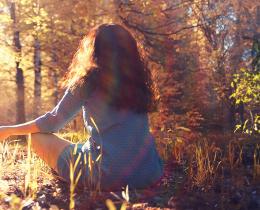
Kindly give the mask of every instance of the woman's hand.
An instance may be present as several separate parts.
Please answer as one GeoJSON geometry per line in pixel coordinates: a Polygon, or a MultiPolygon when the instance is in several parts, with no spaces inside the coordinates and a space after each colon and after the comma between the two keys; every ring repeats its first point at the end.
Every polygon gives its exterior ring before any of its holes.
{"type": "Polygon", "coordinates": [[[11,136],[10,129],[9,128],[4,126],[0,126],[0,142],[6,139],[10,136],[11,136]]]}

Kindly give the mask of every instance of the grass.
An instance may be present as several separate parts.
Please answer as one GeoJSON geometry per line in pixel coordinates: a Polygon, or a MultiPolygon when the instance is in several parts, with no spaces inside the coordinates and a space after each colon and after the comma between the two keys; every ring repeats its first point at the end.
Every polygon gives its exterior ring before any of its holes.
{"type": "MultiPolygon", "coordinates": [[[[174,157],[175,162],[183,169],[181,176],[186,177],[180,182],[178,179],[173,185],[169,185],[169,188],[175,188],[170,192],[175,194],[184,189],[187,194],[205,193],[205,196],[216,195],[214,191],[219,186],[219,209],[232,209],[225,199],[228,196],[232,197],[236,193],[233,189],[241,189],[249,186],[254,187],[259,183],[260,171],[260,143],[256,142],[231,140],[225,140],[220,143],[210,137],[204,137],[192,142],[186,142],[179,139],[167,147],[169,153],[165,155],[174,157]],[[252,164],[250,168],[253,177],[247,175],[247,164],[243,163],[248,148],[248,144],[253,145],[252,164]],[[232,188],[225,184],[227,180],[231,180],[232,188]],[[177,181],[179,186],[176,186],[177,181]]],[[[30,145],[30,137],[27,146],[18,141],[11,141],[0,144],[0,207],[12,209],[21,209],[26,206],[34,205],[35,209],[41,209],[40,206],[35,205],[34,201],[38,199],[43,183],[47,183],[51,180],[55,180],[55,176],[44,162],[31,152],[30,145]],[[10,190],[10,186],[14,188],[14,190],[10,190]]],[[[77,197],[76,188],[82,171],[75,173],[77,167],[79,163],[80,155],[77,159],[71,162],[70,173],[71,182],[69,188],[69,192],[68,209],[76,209],[77,203],[77,197]]],[[[120,205],[116,205],[111,199],[107,199],[104,203],[108,209],[116,209],[116,207],[124,209],[134,206],[134,200],[129,200],[129,194],[128,187],[122,193],[122,198],[120,198],[120,205]]],[[[94,160],[92,156],[88,156],[88,161],[84,158],[84,167],[88,167],[91,174],[96,163],[99,167],[103,156],[99,156],[94,160]]],[[[86,139],[86,133],[81,134],[67,133],[64,137],[76,143],[79,139],[86,139]]],[[[89,195],[91,199],[96,199],[96,195],[100,192],[100,185],[96,184],[91,190],[89,195]]],[[[242,198],[241,205],[247,206],[248,198],[242,198]]],[[[94,183],[91,175],[88,181],[88,184],[94,183]]],[[[52,205],[51,209],[59,209],[58,206],[52,205]]],[[[177,174],[177,172],[173,168],[173,173],[177,174]]],[[[166,151],[158,151],[162,153],[166,151]]],[[[170,204],[166,202],[166,206],[170,204]]],[[[179,210],[182,204],[180,204],[179,210]]]]}
{"type": "Polygon", "coordinates": [[[221,154],[221,149],[213,144],[215,143],[210,143],[205,139],[203,139],[203,140],[190,145],[187,148],[187,153],[186,153],[188,157],[187,165],[188,177],[190,185],[190,187],[195,187],[193,186],[199,187],[205,186],[210,187],[216,178],[218,169],[219,169],[223,160],[224,159],[220,158],[221,154]]]}
{"type": "MultiPolygon", "coordinates": [[[[39,177],[49,180],[55,179],[48,166],[31,151],[31,135],[28,136],[27,146],[25,146],[17,140],[0,144],[0,183],[3,189],[0,190],[0,198],[10,204],[9,205],[10,209],[21,209],[30,204],[31,201],[35,200],[38,192],[40,188],[39,184],[39,177]],[[19,189],[22,193],[18,196],[8,192],[8,183],[3,178],[9,174],[17,174],[17,171],[21,171],[20,178],[21,185],[19,189]]],[[[71,142],[76,143],[73,154],[76,159],[70,161],[70,184],[69,188],[70,192],[69,199],[69,209],[75,209],[75,192],[80,178],[83,174],[87,166],[90,173],[86,185],[91,186],[91,191],[90,196],[93,198],[101,191],[100,186],[100,175],[98,178],[98,182],[96,185],[93,179],[95,179],[93,171],[96,163],[99,170],[102,158],[102,153],[94,161],[90,152],[86,160],[85,156],[83,166],[76,174],[76,168],[79,167],[82,153],[76,156],[77,147],[77,143],[80,143],[79,139],[88,139],[89,135],[85,132],[81,133],[67,133],[61,136],[71,140],[71,142]]]]}
{"type": "Polygon", "coordinates": [[[36,198],[36,194],[39,189],[38,182],[38,177],[45,177],[45,179],[52,179],[53,177],[50,172],[50,169],[46,166],[44,162],[40,160],[37,156],[31,153],[30,146],[30,139],[29,137],[27,149],[21,145],[19,141],[15,141],[7,142],[0,144],[0,156],[1,154],[0,163],[0,172],[1,170],[0,178],[0,182],[6,185],[0,192],[0,198],[10,205],[10,209],[21,209],[25,206],[27,206],[36,198]],[[9,192],[9,186],[13,186],[20,196],[9,192]],[[18,184],[17,187],[15,180],[18,184]]]}
{"type": "MultiPolygon", "coordinates": [[[[185,181],[180,184],[186,195],[179,199],[180,206],[178,208],[183,209],[200,205],[200,209],[210,209],[214,208],[223,210],[226,209],[258,209],[260,204],[259,202],[260,176],[260,154],[259,140],[246,137],[242,138],[235,136],[228,136],[228,139],[223,139],[219,138],[215,139],[208,137],[201,138],[182,146],[182,159],[178,160],[178,164],[184,168],[183,173],[187,175],[185,181]],[[187,206],[189,202],[191,203],[191,206],[187,206]],[[210,207],[206,205],[212,205],[210,207]]],[[[179,155],[179,151],[177,150],[177,158],[179,155]]]]}
{"type": "MultiPolygon", "coordinates": [[[[211,141],[205,137],[204,139],[193,142],[183,147],[183,157],[181,160],[177,159],[181,164],[182,162],[186,169],[187,177],[189,185],[192,189],[194,187],[206,190],[211,187],[220,180],[223,170],[228,171],[232,175],[237,173],[238,169],[242,169],[248,166],[251,166],[254,176],[255,181],[259,177],[260,155],[259,156],[260,148],[260,144],[256,142],[250,142],[250,140],[242,142],[235,140],[230,140],[224,143],[223,142],[217,145],[215,141],[211,141]],[[246,147],[249,145],[253,146],[253,151],[252,160],[247,163],[243,163],[246,153],[248,149],[246,147]]],[[[177,157],[180,157],[179,152],[177,149],[177,157]]]]}

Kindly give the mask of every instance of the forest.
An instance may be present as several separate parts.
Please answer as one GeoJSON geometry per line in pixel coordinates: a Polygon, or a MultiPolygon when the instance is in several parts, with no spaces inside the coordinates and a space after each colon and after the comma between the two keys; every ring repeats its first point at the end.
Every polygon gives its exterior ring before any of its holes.
{"type": "MultiPolygon", "coordinates": [[[[104,192],[84,190],[78,190],[72,185],[68,186],[57,179],[50,168],[31,151],[24,136],[13,137],[0,144],[0,209],[153,209],[200,210],[204,209],[239,210],[251,210],[260,208],[260,140],[259,136],[260,110],[260,1],[256,0],[0,0],[0,111],[0,126],[23,123],[34,119],[52,109],[59,102],[65,91],[62,85],[63,79],[82,38],[95,26],[104,23],[117,23],[128,29],[137,41],[140,52],[146,66],[151,72],[154,89],[156,107],[149,114],[150,130],[155,137],[157,150],[164,163],[164,174],[157,186],[148,189],[133,191],[124,186],[122,192],[104,192]]],[[[74,142],[83,141],[87,133],[80,114],[58,133],[74,142]]]]}

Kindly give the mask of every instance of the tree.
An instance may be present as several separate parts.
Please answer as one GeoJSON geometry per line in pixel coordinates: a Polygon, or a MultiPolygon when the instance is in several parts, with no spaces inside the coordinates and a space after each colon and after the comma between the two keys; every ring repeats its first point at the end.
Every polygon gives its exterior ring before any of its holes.
{"type": "Polygon", "coordinates": [[[20,22],[17,20],[16,7],[16,3],[7,1],[9,9],[10,15],[11,20],[12,18],[13,24],[13,43],[14,49],[17,54],[15,64],[16,62],[16,86],[17,98],[16,109],[17,117],[16,119],[17,123],[21,123],[25,122],[25,102],[24,77],[23,70],[20,66],[21,52],[22,48],[20,40],[20,33],[18,23],[20,22]]]}

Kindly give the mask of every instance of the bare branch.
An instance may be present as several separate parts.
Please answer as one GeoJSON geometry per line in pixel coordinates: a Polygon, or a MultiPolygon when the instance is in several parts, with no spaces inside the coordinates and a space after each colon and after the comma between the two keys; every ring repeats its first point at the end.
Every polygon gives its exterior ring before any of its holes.
{"type": "Polygon", "coordinates": [[[130,28],[134,29],[142,33],[143,33],[155,36],[167,36],[165,37],[180,33],[181,32],[185,30],[186,30],[190,29],[199,27],[202,25],[195,25],[183,27],[178,30],[172,32],[166,33],[162,33],[158,32],[150,31],[150,29],[144,29],[136,25],[131,24],[131,23],[121,16],[119,16],[119,17],[126,26],[130,28]]]}

